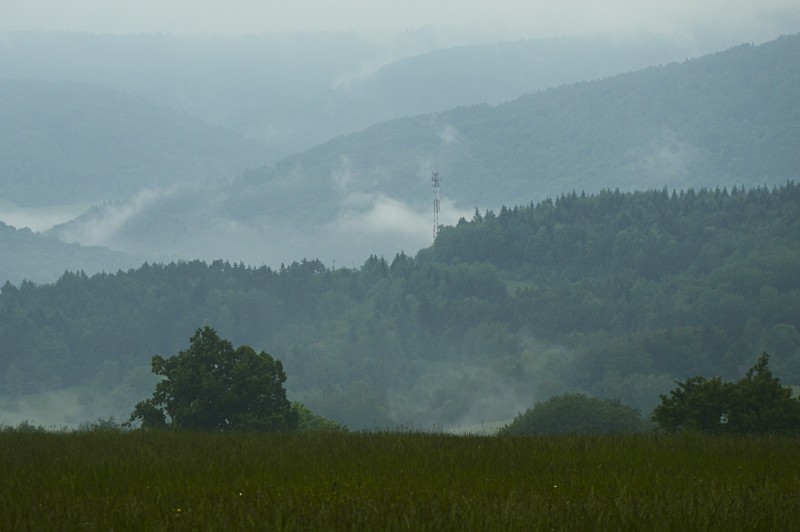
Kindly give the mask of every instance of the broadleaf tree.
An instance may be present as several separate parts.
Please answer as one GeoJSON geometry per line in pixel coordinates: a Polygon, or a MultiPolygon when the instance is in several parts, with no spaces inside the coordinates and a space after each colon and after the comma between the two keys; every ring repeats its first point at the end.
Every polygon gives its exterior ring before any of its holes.
{"type": "Polygon", "coordinates": [[[156,354],[152,359],[152,372],[163,377],[157,384],[152,397],[137,404],[131,416],[131,421],[140,421],[143,428],[173,427],[183,429],[219,431],[277,431],[294,430],[298,423],[298,413],[287,399],[284,384],[286,376],[281,362],[263,351],[259,353],[245,344],[235,349],[230,342],[219,337],[214,329],[207,326],[197,330],[190,340],[189,348],[167,359],[156,354]]]}
{"type": "Polygon", "coordinates": [[[718,377],[708,379],[698,376],[690,378],[683,382],[677,382],[678,386],[667,395],[660,395],[661,402],[654,410],[652,418],[661,428],[672,432],[680,430],[698,430],[709,433],[793,435],[800,434],[800,399],[792,397],[792,389],[781,385],[779,380],[768,368],[769,355],[764,353],[742,379],[734,383],[724,382],[718,377]]]}

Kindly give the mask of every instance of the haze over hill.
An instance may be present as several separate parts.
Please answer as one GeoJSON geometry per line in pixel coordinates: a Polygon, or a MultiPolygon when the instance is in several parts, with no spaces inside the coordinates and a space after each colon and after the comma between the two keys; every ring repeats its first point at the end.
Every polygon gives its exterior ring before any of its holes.
{"type": "Polygon", "coordinates": [[[265,145],[272,162],[342,134],[354,132],[384,120],[471,104],[505,101],[533,91],[570,82],[588,80],[689,57],[716,49],[698,40],[636,35],[524,40],[512,42],[484,42],[485,37],[422,29],[384,36],[356,33],[323,33],[279,35],[254,35],[241,37],[142,35],[119,36],[72,33],[7,33],[0,38],[0,78],[80,82],[98,84],[144,98],[238,132],[265,145]]]}
{"type": "Polygon", "coordinates": [[[263,164],[270,159],[265,148],[234,133],[192,117],[108,88],[90,84],[25,80],[0,80],[0,154],[0,199],[27,206],[55,205],[120,200],[147,188],[167,189],[182,183],[197,184],[230,180],[244,170],[263,164]]]}
{"type": "Polygon", "coordinates": [[[353,30],[386,33],[420,27],[461,28],[499,36],[546,36],[597,33],[619,33],[632,30],[654,33],[684,34],[692,30],[702,33],[744,34],[785,32],[787,27],[798,26],[798,5],[790,0],[731,1],[717,0],[694,1],[675,0],[667,4],[650,0],[633,3],[622,0],[566,0],[558,3],[538,1],[508,0],[440,0],[435,3],[411,0],[399,4],[390,0],[376,0],[366,3],[356,0],[341,0],[333,10],[329,3],[319,0],[298,0],[290,4],[263,3],[257,0],[209,0],[199,3],[188,0],[119,0],[112,3],[89,0],[62,0],[56,3],[46,0],[8,0],[4,5],[4,16],[0,21],[0,30],[88,31],[97,33],[246,34],[269,32],[285,33],[353,30]]]}
{"type": "MultiPolygon", "coordinates": [[[[338,2],[303,0],[279,4],[245,0],[118,0],[6,0],[0,19],[0,80],[12,89],[0,122],[4,151],[0,214],[41,229],[64,220],[49,236],[136,253],[151,260],[204,258],[225,260],[146,264],[128,271],[92,276],[67,272],[53,284],[5,283],[0,290],[0,422],[78,423],[92,417],[123,416],[154,388],[150,357],[175,354],[199,325],[213,325],[226,339],[263,348],[286,363],[291,397],[354,427],[460,425],[509,418],[539,399],[570,390],[623,399],[647,412],[676,379],[698,374],[730,377],[765,349],[785,382],[800,383],[800,263],[797,186],[798,138],[800,5],[794,0],[561,1],[338,2]],[[432,248],[430,172],[436,168],[443,179],[442,230],[432,248]],[[689,62],[683,60],[742,43],[747,45],[689,62]],[[729,186],[670,194],[669,187],[729,186]],[[775,189],[730,188],[750,183],[783,185],[775,189]],[[69,222],[88,202],[96,206],[69,222]],[[630,194],[613,189],[657,189],[630,194]],[[267,165],[247,156],[253,148],[267,165]]],[[[46,235],[0,225],[0,275],[49,278],[62,268],[87,269],[130,256],[64,244],[46,235]]]]}
{"type": "MultiPolygon", "coordinates": [[[[63,215],[89,203],[106,204],[86,218],[103,211],[103,221],[75,235],[59,232],[65,239],[89,245],[104,245],[144,255],[151,260],[223,256],[256,263],[290,261],[309,253],[307,229],[294,223],[255,228],[215,214],[231,192],[207,184],[247,168],[256,168],[282,151],[310,146],[335,134],[355,130],[379,120],[464,103],[505,100],[538,88],[605,75],[694,53],[695,43],[650,37],[604,37],[526,41],[445,48],[429,54],[412,54],[476,38],[438,30],[417,30],[382,39],[360,34],[313,34],[218,37],[125,36],[30,32],[5,34],[0,41],[0,77],[45,79],[51,82],[9,79],[3,82],[5,116],[17,127],[4,130],[1,200],[30,206],[53,205],[52,213],[11,205],[0,209],[0,220],[44,230],[68,220],[63,215]],[[237,130],[269,145],[260,147],[151,102],[178,109],[237,130]],[[238,243],[255,239],[260,243],[245,247],[238,243]]],[[[413,210],[398,202],[384,201],[375,206],[366,224],[358,217],[359,206],[325,234],[328,241],[359,241],[360,251],[335,254],[341,263],[362,261],[367,250],[417,249],[430,224],[424,215],[409,223],[413,210]]],[[[293,209],[300,197],[283,206],[267,201],[233,218],[252,218],[262,210],[293,209]]],[[[448,224],[469,213],[451,207],[442,219],[448,224]]]]}
{"type": "Polygon", "coordinates": [[[39,282],[54,282],[66,271],[82,271],[89,275],[100,272],[112,272],[140,266],[143,261],[131,255],[96,247],[83,247],[76,244],[67,244],[56,238],[35,233],[28,229],[17,229],[0,222],[0,285],[9,282],[19,285],[24,280],[39,282]]]}
{"type": "Polygon", "coordinates": [[[800,36],[788,36],[760,46],[745,45],[699,59],[535,93],[501,105],[467,107],[381,123],[356,134],[340,137],[280,162],[273,168],[248,172],[229,185],[104,206],[53,231],[63,239],[146,254],[173,252],[178,256],[207,258],[227,257],[255,264],[289,262],[297,257],[320,257],[347,265],[361,263],[371,252],[390,256],[399,249],[413,251],[430,243],[430,171],[438,168],[443,178],[442,223],[453,224],[460,216],[470,217],[476,206],[485,209],[536,201],[573,190],[591,192],[606,188],[622,190],[779,184],[795,178],[800,164],[798,118],[800,111],[800,36]],[[109,231],[108,220],[120,221],[109,231]]]}
{"type": "MultiPolygon", "coordinates": [[[[651,68],[598,81],[579,83],[535,93],[501,105],[466,107],[378,124],[356,134],[341,137],[279,162],[275,169],[261,173],[264,181],[290,175],[302,176],[302,182],[334,192],[341,183],[336,174],[347,174],[347,189],[367,193],[382,193],[404,201],[413,201],[418,187],[428,181],[430,168],[437,168],[447,180],[447,196],[461,203],[497,208],[503,203],[535,201],[572,190],[594,191],[609,187],[621,189],[780,183],[794,177],[798,163],[798,114],[800,110],[800,34],[756,46],[744,45],[694,60],[651,68]]],[[[249,174],[246,181],[255,182],[259,177],[249,174]]]]}

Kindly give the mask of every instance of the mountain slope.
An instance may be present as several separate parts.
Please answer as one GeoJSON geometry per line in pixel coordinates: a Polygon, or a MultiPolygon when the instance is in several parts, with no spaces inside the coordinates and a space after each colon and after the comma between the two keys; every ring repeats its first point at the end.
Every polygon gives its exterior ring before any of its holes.
{"type": "Polygon", "coordinates": [[[372,253],[390,256],[400,248],[410,252],[430,244],[430,172],[437,168],[442,178],[442,222],[452,224],[475,209],[525,203],[576,190],[675,188],[783,183],[797,177],[800,155],[800,36],[791,36],[759,46],[742,46],[699,59],[539,92],[496,106],[481,105],[390,121],[334,140],[279,162],[276,166],[247,172],[229,185],[185,191],[139,209],[135,200],[124,223],[96,240],[97,229],[117,219],[118,206],[107,206],[54,232],[66,240],[152,254],[173,252],[185,258],[225,258],[275,266],[302,257],[316,256],[356,265],[372,253]]]}
{"type": "Polygon", "coordinates": [[[496,44],[479,44],[485,37],[455,34],[440,30],[422,29],[376,36],[353,33],[314,33],[233,37],[144,35],[122,36],[69,33],[22,33],[0,34],[0,78],[38,79],[94,83],[134,94],[244,134],[264,144],[282,158],[337,136],[355,131],[384,120],[450,108],[456,105],[503,101],[534,91],[563,83],[596,78],[697,55],[694,44],[650,37],[533,40],[496,44]]]}
{"type": "Polygon", "coordinates": [[[178,183],[229,179],[246,169],[261,166],[270,159],[265,148],[234,133],[136,97],[132,97],[111,89],[88,84],[26,80],[0,81],[0,183],[1,199],[27,206],[64,204],[124,198],[144,188],[168,188],[178,183]]]}
{"type": "Polygon", "coordinates": [[[451,47],[399,60],[386,65],[349,87],[356,94],[366,103],[377,101],[385,119],[439,111],[465,105],[502,103],[526,94],[571,83],[593,80],[699,55],[698,50],[688,44],[655,37],[573,37],[569,38],[537,39],[451,47]]]}
{"type": "Polygon", "coordinates": [[[140,265],[142,261],[131,255],[96,247],[82,247],[75,244],[67,244],[55,238],[42,235],[26,229],[19,230],[0,222],[0,285],[8,281],[17,284],[25,280],[41,283],[54,281],[66,271],[83,271],[90,274],[106,271],[111,272],[140,265]]]}
{"type": "MultiPolygon", "coordinates": [[[[266,184],[290,175],[310,187],[336,195],[343,187],[331,177],[347,170],[347,192],[380,192],[408,202],[425,197],[431,168],[440,170],[444,195],[462,204],[497,207],[501,204],[537,200],[573,189],[595,191],[607,187],[624,189],[778,183],[797,177],[800,159],[800,43],[800,36],[795,35],[758,46],[745,45],[702,58],[532,94],[501,105],[469,107],[382,123],[355,134],[336,139],[281,162],[261,176],[266,184]]],[[[314,211],[330,214],[335,205],[314,205],[314,211]]]]}

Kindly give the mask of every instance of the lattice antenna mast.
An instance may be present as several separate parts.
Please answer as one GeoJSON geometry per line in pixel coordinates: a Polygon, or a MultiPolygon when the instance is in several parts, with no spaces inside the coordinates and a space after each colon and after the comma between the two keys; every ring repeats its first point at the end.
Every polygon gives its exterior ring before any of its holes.
{"type": "Polygon", "coordinates": [[[435,242],[439,229],[439,221],[440,201],[439,197],[440,181],[439,172],[433,171],[431,180],[433,189],[433,237],[435,242]]]}

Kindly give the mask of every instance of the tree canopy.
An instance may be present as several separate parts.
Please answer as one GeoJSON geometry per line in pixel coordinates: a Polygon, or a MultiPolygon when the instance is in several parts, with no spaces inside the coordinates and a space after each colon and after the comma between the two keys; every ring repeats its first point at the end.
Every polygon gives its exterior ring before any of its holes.
{"type": "Polygon", "coordinates": [[[624,192],[608,191],[595,195],[570,194],[534,205],[505,208],[441,230],[434,245],[413,256],[371,257],[359,268],[329,268],[318,260],[302,260],[274,269],[220,261],[147,264],[133,270],[93,275],[66,273],[53,284],[10,283],[0,288],[0,394],[10,397],[76,386],[89,388],[94,395],[84,403],[98,416],[127,417],[134,402],[150,395],[155,384],[149,366],[153,353],[178,353],[199,324],[212,323],[222,337],[279,354],[289,378],[288,392],[316,413],[356,429],[395,425],[408,421],[455,425],[468,415],[493,419],[498,412],[479,398],[513,396],[503,417],[512,417],[518,400],[533,404],[532,389],[542,398],[578,390],[594,397],[615,397],[648,413],[675,384],[694,375],[718,375],[729,382],[742,377],[738,368],[752,365],[753,353],[770,352],[770,366],[785,384],[800,384],[800,186],[791,183],[779,188],[624,192]]]}
{"type": "Polygon", "coordinates": [[[229,341],[220,338],[212,328],[207,326],[197,330],[191,339],[189,349],[167,359],[157,355],[152,358],[152,371],[165,378],[157,383],[152,398],[137,404],[131,417],[131,421],[140,420],[144,428],[155,428],[169,425],[176,428],[218,431],[250,430],[269,431],[292,430],[298,425],[298,414],[287,399],[283,385],[286,379],[282,364],[264,351],[257,353],[249,346],[243,345],[235,349],[229,341]]]}
{"type": "Polygon", "coordinates": [[[652,418],[660,427],[669,431],[692,429],[712,433],[753,434],[771,434],[784,435],[800,433],[800,400],[792,397],[792,390],[781,385],[779,380],[768,368],[769,355],[765,353],[760,356],[756,365],[749,369],[744,378],[735,383],[724,382],[718,377],[708,379],[698,376],[677,383],[678,387],[666,395],[661,395],[661,403],[655,408],[652,418]]]}

